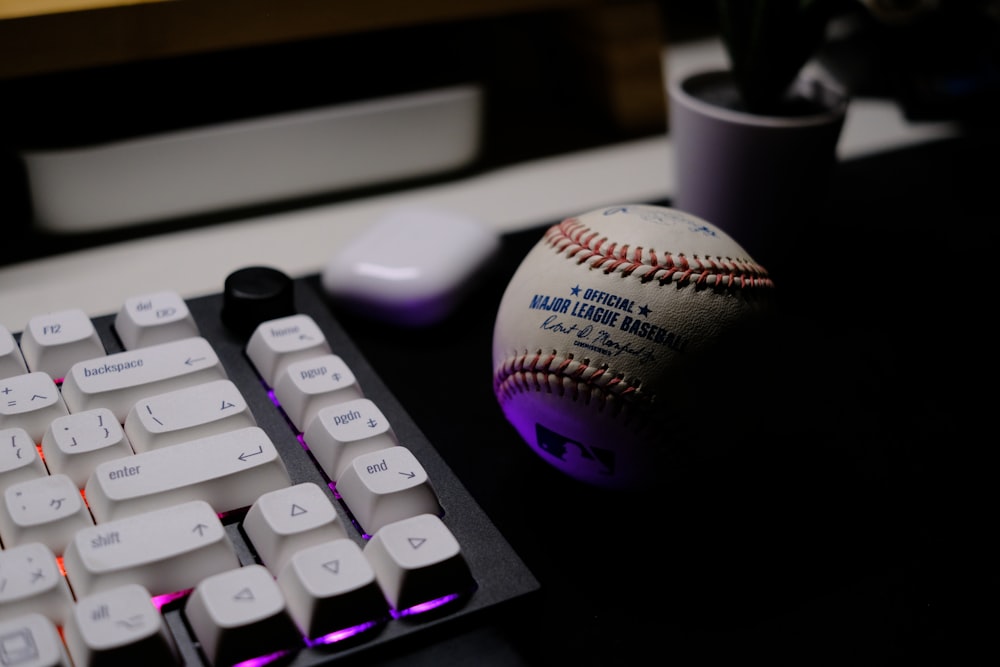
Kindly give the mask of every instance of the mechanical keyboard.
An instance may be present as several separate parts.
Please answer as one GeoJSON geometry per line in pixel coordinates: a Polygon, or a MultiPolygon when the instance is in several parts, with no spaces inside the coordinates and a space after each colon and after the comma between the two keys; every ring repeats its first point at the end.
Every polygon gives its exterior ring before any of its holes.
{"type": "Polygon", "coordinates": [[[230,274],[221,293],[185,300],[172,291],[134,295],[115,313],[91,319],[78,309],[38,314],[19,333],[0,328],[0,651],[4,665],[186,664],[195,665],[267,664],[319,665],[417,639],[430,628],[480,618],[530,598],[540,584],[395,398],[336,319],[313,283],[260,266],[230,274]]]}

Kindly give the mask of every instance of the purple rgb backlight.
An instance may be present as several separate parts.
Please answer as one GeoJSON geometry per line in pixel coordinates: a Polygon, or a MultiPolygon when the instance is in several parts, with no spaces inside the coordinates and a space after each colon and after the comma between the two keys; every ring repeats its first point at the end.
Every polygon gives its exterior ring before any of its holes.
{"type": "Polygon", "coordinates": [[[416,615],[421,613],[425,613],[438,608],[457,599],[461,596],[457,593],[444,596],[440,598],[415,605],[407,609],[401,610],[389,609],[393,618],[399,618],[416,615]]]}
{"type": "Polygon", "coordinates": [[[305,638],[305,642],[309,647],[328,645],[348,639],[379,625],[377,622],[369,622],[327,634],[313,639],[305,638]]]}
{"type": "Polygon", "coordinates": [[[234,664],[233,667],[259,667],[271,663],[292,653],[292,650],[285,650],[254,658],[234,664]]]}

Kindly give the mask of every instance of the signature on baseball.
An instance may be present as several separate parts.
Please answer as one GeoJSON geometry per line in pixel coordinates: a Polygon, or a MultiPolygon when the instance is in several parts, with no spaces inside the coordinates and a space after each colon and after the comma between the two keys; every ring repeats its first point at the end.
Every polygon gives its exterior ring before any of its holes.
{"type": "Polygon", "coordinates": [[[611,356],[627,355],[635,357],[644,362],[651,362],[656,360],[656,355],[651,346],[634,347],[630,341],[622,341],[616,338],[615,332],[602,328],[598,329],[593,325],[580,325],[574,322],[570,324],[554,315],[550,315],[541,324],[539,328],[546,331],[574,338],[573,346],[580,347],[611,356]]]}

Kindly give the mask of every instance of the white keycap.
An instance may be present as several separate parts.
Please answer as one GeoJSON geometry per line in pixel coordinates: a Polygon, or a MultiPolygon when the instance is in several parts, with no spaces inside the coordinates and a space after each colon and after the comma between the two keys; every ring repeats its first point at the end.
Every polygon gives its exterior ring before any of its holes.
{"type": "Polygon", "coordinates": [[[174,641],[158,609],[152,604],[150,592],[138,584],[128,584],[83,597],[75,604],[65,627],[66,644],[76,665],[142,665],[146,667],[164,667],[181,664],[174,641]]]}
{"type": "Polygon", "coordinates": [[[179,443],[249,426],[256,426],[256,421],[239,389],[230,380],[217,380],[142,399],[133,406],[125,420],[124,430],[135,451],[139,452],[179,443]]]}
{"type": "Polygon", "coordinates": [[[275,398],[297,429],[302,433],[321,408],[364,397],[353,372],[339,356],[330,354],[312,358],[288,364],[278,377],[274,389],[275,398]]]}
{"type": "Polygon", "coordinates": [[[77,412],[98,407],[107,407],[113,412],[120,423],[124,422],[132,406],[142,398],[217,379],[226,379],[226,373],[211,345],[203,338],[196,337],[109,355],[76,363],[66,377],[62,387],[63,397],[71,412],[77,412]]]}
{"type": "Polygon", "coordinates": [[[386,525],[365,545],[364,554],[373,567],[380,587],[394,609],[404,610],[452,595],[461,595],[470,591],[473,583],[469,569],[455,537],[437,516],[425,514],[386,525]]]}
{"type": "Polygon", "coordinates": [[[25,430],[20,428],[0,429],[0,492],[6,489],[9,485],[44,476],[48,474],[47,468],[38,454],[36,446],[25,430]]]}
{"type": "Polygon", "coordinates": [[[62,626],[73,601],[73,595],[66,579],[62,576],[55,556],[49,548],[39,543],[29,543],[0,550],[0,621],[7,621],[28,613],[40,613],[58,626],[62,626]]]}
{"type": "Polygon", "coordinates": [[[13,336],[7,328],[0,324],[0,379],[17,375],[26,374],[28,370],[22,354],[18,345],[13,336]]]}
{"type": "Polygon", "coordinates": [[[70,477],[78,488],[83,488],[92,471],[99,463],[131,455],[133,451],[120,425],[111,411],[104,407],[59,417],[51,422],[42,439],[42,449],[46,464],[51,473],[61,473],[70,477]]]}
{"type": "Polygon", "coordinates": [[[124,348],[128,350],[193,337],[200,335],[197,325],[184,300],[175,291],[162,291],[131,297],[125,300],[115,319],[115,329],[124,348]]]}
{"type": "Polygon", "coordinates": [[[288,473],[272,441],[260,427],[249,427],[121,458],[98,465],[85,488],[87,500],[97,523],[200,498],[206,501],[219,513],[250,506],[262,493],[291,485],[288,473]]]}
{"type": "Polygon", "coordinates": [[[311,317],[300,314],[268,321],[258,325],[247,344],[246,353],[260,376],[269,386],[273,387],[279,375],[289,363],[330,353],[330,348],[322,331],[311,317]]]}
{"type": "Polygon", "coordinates": [[[354,458],[360,455],[395,446],[399,444],[388,420],[375,403],[369,399],[363,398],[323,408],[309,424],[303,436],[306,444],[318,463],[329,477],[336,481],[354,458]]]}
{"type": "Polygon", "coordinates": [[[30,319],[20,339],[21,351],[30,370],[47,373],[56,380],[63,378],[74,363],[106,354],[103,345],[89,317],[81,309],[71,309],[37,316],[30,319]]]}
{"type": "Polygon", "coordinates": [[[326,542],[298,551],[278,574],[277,581],[285,596],[290,614],[303,634],[313,640],[370,623],[379,623],[387,617],[388,610],[386,600],[376,582],[374,571],[358,545],[348,538],[326,542]]]}
{"type": "Polygon", "coordinates": [[[48,425],[53,419],[65,415],[69,412],[57,386],[49,375],[43,372],[33,372],[0,380],[0,428],[19,427],[24,429],[35,443],[40,443],[48,425]]]}
{"type": "Polygon", "coordinates": [[[243,520],[243,528],[262,562],[275,576],[294,553],[306,547],[333,539],[347,537],[346,529],[338,516],[332,500],[316,483],[307,482],[269,492],[260,496],[250,508],[243,520]]]}
{"type": "Polygon", "coordinates": [[[288,615],[284,598],[272,576],[263,566],[250,565],[245,567],[211,576],[201,581],[187,600],[184,610],[188,623],[210,663],[216,665],[226,665],[301,647],[301,638],[288,615]]]}
{"type": "Polygon", "coordinates": [[[37,542],[42,543],[58,555],[62,554],[74,531],[93,525],[93,521],[76,484],[66,475],[56,474],[25,481],[9,486],[4,492],[3,503],[0,507],[0,536],[5,546],[37,542]]]}
{"type": "Polygon", "coordinates": [[[77,532],[66,549],[63,562],[67,576],[78,597],[132,583],[142,585],[154,596],[188,590],[204,578],[240,566],[235,549],[215,511],[204,500],[182,504],[97,525],[77,532]]]}
{"type": "Polygon", "coordinates": [[[427,473],[409,450],[403,447],[392,447],[356,457],[337,481],[336,489],[365,533],[372,535],[386,524],[423,513],[440,514],[441,509],[436,496],[429,483],[427,473]]]}
{"type": "Polygon", "coordinates": [[[56,626],[47,618],[39,614],[31,613],[6,621],[0,622],[0,665],[7,667],[73,667],[56,626]]]}

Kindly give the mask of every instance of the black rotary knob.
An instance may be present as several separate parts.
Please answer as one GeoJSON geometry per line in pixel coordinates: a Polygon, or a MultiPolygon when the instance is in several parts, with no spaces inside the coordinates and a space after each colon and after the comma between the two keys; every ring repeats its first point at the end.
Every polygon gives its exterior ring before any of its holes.
{"type": "Polygon", "coordinates": [[[245,337],[249,337],[257,326],[264,321],[295,314],[294,291],[294,280],[279,270],[270,267],[256,266],[240,269],[228,275],[225,282],[222,311],[221,315],[224,323],[231,331],[245,337]]]}

